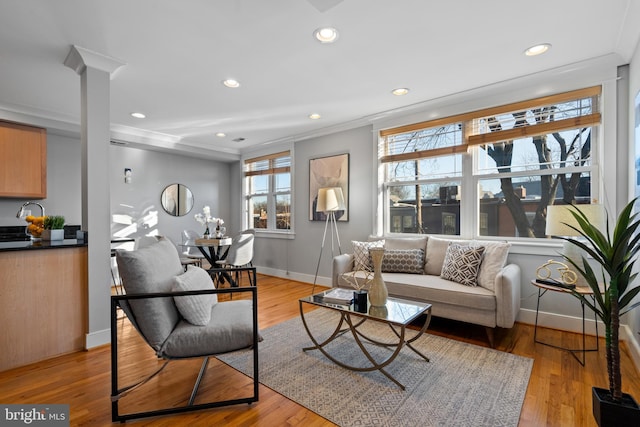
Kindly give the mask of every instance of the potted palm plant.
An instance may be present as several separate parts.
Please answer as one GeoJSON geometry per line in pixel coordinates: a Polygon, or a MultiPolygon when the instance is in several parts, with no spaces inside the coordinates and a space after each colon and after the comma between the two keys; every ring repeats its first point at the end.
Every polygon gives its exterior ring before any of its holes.
{"type": "Polygon", "coordinates": [[[597,314],[605,326],[606,354],[609,389],[592,387],[593,403],[593,414],[599,426],[640,426],[640,408],[631,395],[622,392],[622,383],[620,363],[619,334],[620,317],[640,304],[633,301],[640,291],[640,286],[633,284],[637,275],[633,270],[640,247],[639,221],[637,213],[632,215],[635,198],[622,211],[617,219],[611,235],[608,215],[604,232],[589,222],[585,214],[576,206],[572,206],[571,213],[578,224],[577,228],[567,223],[586,240],[584,241],[569,237],[561,237],[581,249],[601,267],[601,271],[595,271],[583,255],[582,265],[564,256],[586,280],[593,293],[593,300],[575,291],[571,293],[597,314]]]}

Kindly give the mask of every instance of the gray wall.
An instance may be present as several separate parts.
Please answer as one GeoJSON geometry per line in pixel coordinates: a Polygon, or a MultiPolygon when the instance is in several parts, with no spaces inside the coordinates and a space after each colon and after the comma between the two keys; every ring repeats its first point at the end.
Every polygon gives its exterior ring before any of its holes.
{"type": "MultiPolygon", "coordinates": [[[[201,212],[203,205],[210,205],[213,216],[222,217],[229,231],[239,230],[238,211],[232,214],[231,191],[240,191],[235,178],[232,186],[231,170],[238,167],[231,164],[127,147],[111,145],[109,163],[112,223],[112,234],[135,237],[151,234],[160,234],[168,236],[177,243],[182,242],[181,233],[184,228],[204,232],[201,225],[195,221],[193,214],[201,212]],[[175,217],[168,215],[160,206],[160,196],[163,189],[171,183],[186,184],[193,192],[195,201],[193,210],[185,216],[175,217]],[[124,184],[124,168],[132,168],[133,178],[131,184],[124,184]],[[113,223],[114,216],[131,218],[131,225],[113,223]]],[[[49,132],[47,136],[47,199],[36,200],[45,207],[46,213],[64,215],[68,224],[81,225],[80,138],[62,136],[49,132]]],[[[0,199],[0,225],[27,225],[23,220],[16,218],[16,213],[25,199],[0,199]]],[[[39,214],[37,207],[31,207],[33,214],[39,214]]]]}
{"type": "MultiPolygon", "coordinates": [[[[35,200],[43,205],[48,215],[64,215],[67,224],[81,225],[81,207],[80,142],[79,138],[71,138],[49,133],[47,137],[47,199],[35,200]]],[[[16,214],[21,205],[29,199],[10,199],[0,198],[0,226],[26,225],[25,220],[16,218],[16,214]]],[[[35,205],[26,209],[31,209],[34,215],[39,215],[39,208],[35,205]]]]}
{"type": "MultiPolygon", "coordinates": [[[[629,155],[630,181],[629,189],[631,189],[629,198],[640,196],[640,186],[636,181],[636,162],[640,155],[640,140],[636,140],[636,138],[640,139],[640,123],[637,123],[638,117],[635,116],[640,113],[635,111],[635,101],[636,97],[640,96],[640,43],[636,48],[629,70],[629,139],[628,143],[630,156],[629,155]]],[[[640,308],[637,308],[628,315],[626,320],[632,332],[632,335],[635,340],[635,348],[640,352],[640,308]]],[[[640,296],[635,299],[640,300],[640,296]]],[[[640,268],[637,264],[636,269],[640,268]]]]}
{"type": "Polygon", "coordinates": [[[225,225],[230,231],[238,228],[237,216],[231,215],[230,192],[231,178],[230,174],[231,166],[226,163],[133,148],[112,145],[110,152],[110,183],[112,223],[112,235],[122,237],[137,237],[152,234],[166,235],[176,243],[182,242],[181,232],[185,229],[191,229],[202,234],[205,228],[194,219],[194,215],[202,211],[204,205],[210,206],[212,216],[224,218],[225,225]],[[164,188],[173,183],[184,184],[190,188],[194,196],[194,206],[191,212],[181,217],[175,217],[168,214],[163,210],[159,199],[164,188]],[[132,181],[129,185],[124,182],[124,168],[132,168],[132,181]],[[126,223],[129,218],[132,224],[126,223]]]}
{"type": "MultiPolygon", "coordinates": [[[[294,159],[295,171],[293,184],[294,188],[294,221],[295,239],[261,238],[256,239],[256,249],[255,264],[265,268],[265,271],[277,274],[281,273],[294,279],[313,283],[320,252],[325,223],[320,221],[309,221],[309,159],[346,153],[350,155],[349,210],[349,222],[337,222],[342,251],[351,252],[351,240],[365,240],[373,228],[372,218],[374,202],[372,194],[374,160],[374,145],[372,141],[372,128],[367,126],[294,143],[294,159]]],[[[318,283],[329,284],[328,279],[331,275],[331,241],[328,233],[320,265],[318,283]]],[[[337,242],[334,253],[338,253],[337,242]]]]}

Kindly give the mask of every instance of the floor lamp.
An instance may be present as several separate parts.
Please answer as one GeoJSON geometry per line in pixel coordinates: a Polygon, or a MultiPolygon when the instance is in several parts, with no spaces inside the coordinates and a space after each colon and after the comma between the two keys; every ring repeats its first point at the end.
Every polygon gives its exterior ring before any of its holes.
{"type": "Polygon", "coordinates": [[[320,264],[327,235],[327,230],[330,225],[331,228],[331,235],[332,255],[334,250],[334,234],[337,241],[339,252],[341,255],[341,249],[335,213],[336,211],[345,210],[345,205],[343,193],[341,187],[327,187],[318,189],[316,212],[323,212],[326,217],[323,237],[317,264],[313,285],[312,295],[314,292],[320,264]]]}

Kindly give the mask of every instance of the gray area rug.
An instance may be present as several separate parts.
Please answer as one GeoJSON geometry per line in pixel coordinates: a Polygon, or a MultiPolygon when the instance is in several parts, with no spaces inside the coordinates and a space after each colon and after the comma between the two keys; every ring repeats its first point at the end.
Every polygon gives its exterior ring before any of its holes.
{"type": "MultiPolygon", "coordinates": [[[[407,388],[403,391],[380,372],[353,372],[337,366],[327,359],[317,350],[303,352],[302,348],[312,345],[300,318],[295,318],[262,331],[264,339],[259,346],[259,379],[261,383],[327,419],[341,426],[517,426],[533,363],[530,359],[433,335],[426,334],[413,344],[416,348],[431,359],[428,363],[406,347],[386,370],[407,388]]],[[[366,360],[349,332],[326,348],[335,357],[352,365],[365,366],[366,360]]],[[[328,337],[335,327],[339,318],[338,314],[329,310],[319,309],[305,315],[315,338],[328,337]]],[[[224,362],[252,377],[251,352],[239,352],[219,357],[224,362]]],[[[392,341],[392,332],[382,323],[370,321],[364,324],[370,334],[392,341]]],[[[382,358],[388,355],[389,349],[371,346],[370,351],[382,358]]],[[[408,331],[411,337],[416,331],[408,331]]]]}

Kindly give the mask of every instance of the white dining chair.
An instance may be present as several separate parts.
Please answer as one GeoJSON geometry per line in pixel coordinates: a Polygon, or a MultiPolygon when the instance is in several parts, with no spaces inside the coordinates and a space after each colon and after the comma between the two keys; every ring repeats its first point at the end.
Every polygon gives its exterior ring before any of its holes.
{"type": "MultiPolygon", "coordinates": [[[[241,232],[232,238],[231,246],[229,248],[226,257],[223,259],[216,261],[217,266],[223,268],[238,268],[251,266],[254,253],[254,234],[241,232]]],[[[238,279],[240,278],[237,271],[236,272],[235,281],[237,285],[239,284],[238,279]]],[[[251,283],[251,275],[250,278],[251,283]]]]}
{"type": "Polygon", "coordinates": [[[203,254],[194,246],[196,239],[200,238],[200,236],[196,231],[192,230],[183,230],[182,234],[183,240],[183,250],[181,254],[181,261],[184,265],[189,264],[193,264],[199,267],[202,267],[202,264],[205,258],[203,254]]]}

